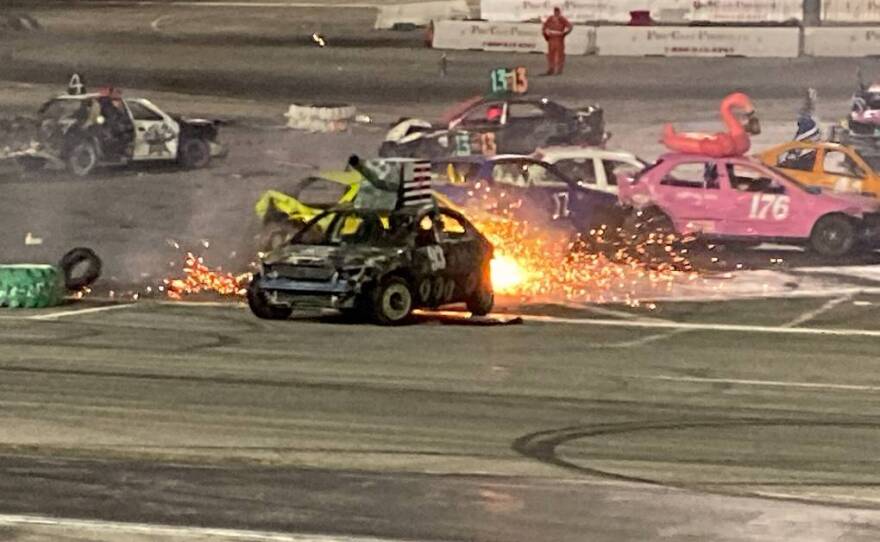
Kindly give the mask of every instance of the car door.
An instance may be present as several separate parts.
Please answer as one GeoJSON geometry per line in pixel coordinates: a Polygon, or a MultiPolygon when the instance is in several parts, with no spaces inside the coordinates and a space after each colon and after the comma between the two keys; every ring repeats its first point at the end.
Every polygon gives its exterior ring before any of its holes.
{"type": "Polygon", "coordinates": [[[480,247],[479,242],[465,219],[457,213],[448,209],[440,209],[439,232],[439,242],[442,247],[446,263],[445,273],[447,277],[453,279],[458,286],[463,286],[468,278],[475,270],[479,270],[480,256],[480,247]]]}
{"type": "Polygon", "coordinates": [[[492,189],[495,193],[494,199],[499,202],[498,209],[502,214],[508,214],[518,220],[545,226],[558,225],[566,226],[570,224],[572,216],[572,188],[567,180],[546,163],[534,159],[516,157],[498,160],[494,162],[492,170],[492,189]]]}
{"type": "Polygon", "coordinates": [[[867,169],[863,162],[852,154],[851,149],[835,149],[825,148],[822,157],[821,164],[816,165],[821,168],[822,175],[825,180],[825,186],[837,192],[850,192],[859,193],[863,191],[867,173],[867,169]]]}
{"type": "Polygon", "coordinates": [[[160,160],[172,160],[177,158],[180,127],[178,123],[145,100],[126,100],[126,105],[131,115],[135,128],[135,139],[133,155],[133,159],[137,161],[160,160]]]}
{"type": "Polygon", "coordinates": [[[795,187],[770,169],[759,165],[731,161],[725,164],[720,198],[715,204],[722,219],[717,232],[725,236],[748,238],[786,238],[803,236],[804,232],[799,231],[800,224],[793,217],[804,204],[805,192],[795,187]]]}
{"type": "Polygon", "coordinates": [[[454,155],[463,156],[478,154],[489,156],[502,152],[498,150],[497,134],[504,121],[508,104],[502,100],[487,100],[474,105],[461,115],[449,123],[449,143],[454,155]]]}
{"type": "Polygon", "coordinates": [[[719,186],[718,161],[711,159],[696,159],[692,161],[679,162],[671,165],[655,187],[656,201],[664,212],[672,219],[679,233],[701,233],[714,236],[718,229],[719,216],[717,210],[719,196],[719,186]]]}
{"type": "Polygon", "coordinates": [[[548,118],[544,110],[537,103],[524,101],[511,101],[508,105],[507,113],[503,124],[497,136],[499,153],[530,154],[537,148],[546,144],[556,133],[556,127],[552,119],[548,118]]]}

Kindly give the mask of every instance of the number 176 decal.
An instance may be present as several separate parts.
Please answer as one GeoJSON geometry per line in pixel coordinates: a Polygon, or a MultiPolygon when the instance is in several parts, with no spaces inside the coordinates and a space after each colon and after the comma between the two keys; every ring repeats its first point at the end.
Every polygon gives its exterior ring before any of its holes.
{"type": "Polygon", "coordinates": [[[759,194],[753,194],[751,202],[749,219],[766,220],[769,214],[772,219],[777,221],[786,219],[789,215],[790,207],[790,196],[774,194],[759,194]]]}

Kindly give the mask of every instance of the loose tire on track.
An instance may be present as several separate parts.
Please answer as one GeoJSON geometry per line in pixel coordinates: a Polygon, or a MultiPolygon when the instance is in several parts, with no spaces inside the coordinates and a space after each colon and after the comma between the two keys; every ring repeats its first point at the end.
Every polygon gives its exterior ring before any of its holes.
{"type": "Polygon", "coordinates": [[[102,263],[99,257],[91,249],[83,247],[78,247],[69,251],[63,256],[58,265],[63,274],[64,285],[68,291],[77,291],[89,286],[96,281],[100,275],[102,267],[102,263]]]}
{"type": "Polygon", "coordinates": [[[828,215],[819,219],[814,226],[810,238],[810,248],[820,255],[827,257],[836,257],[845,255],[852,251],[857,242],[856,227],[852,219],[841,215],[828,215]]]}
{"type": "Polygon", "coordinates": [[[286,320],[292,313],[292,308],[275,306],[269,304],[264,292],[257,287],[259,275],[255,275],[247,289],[246,294],[249,307],[253,314],[259,318],[271,320],[286,320]]]}
{"type": "Polygon", "coordinates": [[[201,139],[196,138],[183,141],[179,150],[178,157],[179,163],[184,167],[188,169],[197,169],[207,167],[211,160],[210,147],[208,143],[201,139]]]}
{"type": "Polygon", "coordinates": [[[0,265],[0,307],[19,308],[41,308],[55,306],[63,302],[65,292],[62,273],[57,267],[49,265],[24,264],[16,265],[0,265]]]}
{"type": "Polygon", "coordinates": [[[392,276],[384,280],[373,289],[370,309],[372,320],[380,325],[397,325],[405,323],[409,318],[413,309],[413,293],[407,281],[400,277],[392,276]]]}

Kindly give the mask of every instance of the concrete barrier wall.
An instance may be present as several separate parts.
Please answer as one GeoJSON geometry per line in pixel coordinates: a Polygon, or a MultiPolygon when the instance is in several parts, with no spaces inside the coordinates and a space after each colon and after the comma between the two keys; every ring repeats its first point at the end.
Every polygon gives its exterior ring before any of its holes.
{"type": "Polygon", "coordinates": [[[822,0],[821,5],[820,19],[824,22],[829,23],[851,23],[870,24],[875,23],[880,24],[880,3],[876,0],[822,0]]]}
{"type": "Polygon", "coordinates": [[[391,29],[396,23],[421,25],[426,25],[432,21],[445,19],[466,18],[470,16],[470,9],[466,0],[442,0],[416,3],[388,5],[378,7],[377,19],[373,28],[378,29],[391,29]]]}
{"type": "Polygon", "coordinates": [[[649,11],[653,19],[666,23],[681,23],[694,21],[724,23],[754,23],[783,22],[803,19],[803,0],[592,0],[481,0],[480,5],[482,19],[500,22],[519,22],[544,19],[551,14],[554,6],[561,6],[566,17],[573,22],[626,22],[630,20],[630,11],[649,11]]]}
{"type": "Polygon", "coordinates": [[[872,27],[810,27],[804,29],[804,54],[808,56],[825,57],[851,57],[880,56],[880,26],[872,27]]]}
{"type": "MultiPolygon", "coordinates": [[[[476,50],[516,52],[547,52],[547,46],[542,34],[541,23],[496,23],[484,21],[458,21],[446,20],[435,23],[433,47],[440,49],[476,50]]],[[[591,26],[577,25],[566,40],[566,53],[576,55],[588,54],[595,51],[596,37],[596,28],[591,26]]]]}
{"type": "Polygon", "coordinates": [[[757,57],[799,57],[800,39],[800,32],[798,28],[734,27],[656,27],[601,26],[597,28],[596,41],[598,54],[605,56],[700,56],[713,57],[734,56],[757,57]]]}

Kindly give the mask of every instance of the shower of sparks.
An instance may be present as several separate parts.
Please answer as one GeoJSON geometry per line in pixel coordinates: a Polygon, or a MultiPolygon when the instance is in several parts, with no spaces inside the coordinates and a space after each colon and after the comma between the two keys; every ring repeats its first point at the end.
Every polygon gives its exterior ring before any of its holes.
{"type": "Polygon", "coordinates": [[[192,252],[187,252],[184,263],[182,278],[164,278],[164,291],[169,298],[180,299],[185,296],[205,292],[211,292],[227,296],[241,296],[245,294],[245,288],[251,277],[250,272],[237,275],[223,271],[219,268],[213,269],[206,265],[203,258],[195,256],[192,252]]]}

